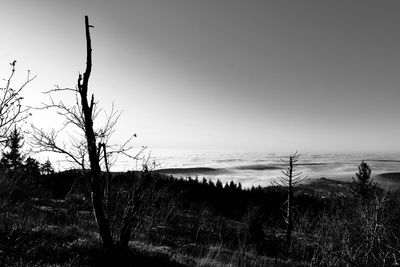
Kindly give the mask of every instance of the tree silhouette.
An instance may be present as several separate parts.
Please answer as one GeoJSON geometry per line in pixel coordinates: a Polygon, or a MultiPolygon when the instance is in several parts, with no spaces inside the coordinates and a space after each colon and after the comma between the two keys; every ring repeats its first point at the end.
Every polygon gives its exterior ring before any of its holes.
{"type": "Polygon", "coordinates": [[[356,180],[353,176],[353,184],[352,188],[355,193],[359,196],[364,199],[368,198],[370,192],[372,187],[371,170],[369,166],[366,162],[362,161],[358,167],[358,171],[356,174],[356,180]]]}
{"type": "Polygon", "coordinates": [[[43,175],[49,175],[54,174],[54,170],[51,163],[49,159],[47,159],[46,162],[41,165],[40,169],[40,173],[43,175]]]}
{"type": "Polygon", "coordinates": [[[40,163],[35,159],[29,156],[25,161],[24,167],[25,173],[33,176],[39,176],[40,174],[40,163]]]}
{"type": "Polygon", "coordinates": [[[136,135],[119,145],[110,145],[110,139],[115,130],[115,126],[121,113],[115,110],[113,105],[110,113],[106,115],[105,122],[101,128],[94,128],[94,122],[98,120],[101,109],[99,108],[98,103],[95,99],[94,94],[89,95],[89,83],[92,67],[92,45],[90,31],[89,19],[85,15],[86,57],[86,68],[84,73],[78,75],[77,88],[56,88],[45,93],[48,94],[64,92],[73,92],[75,96],[75,104],[72,106],[68,106],[62,101],[56,103],[50,95],[51,103],[42,107],[42,109],[54,109],[65,118],[64,130],[68,127],[73,127],[75,132],[80,133],[74,136],[69,135],[71,142],[68,146],[65,142],[60,142],[58,135],[60,131],[53,130],[49,133],[33,126],[33,142],[40,151],[48,151],[66,155],[70,162],[81,167],[81,169],[89,175],[89,182],[91,193],[92,205],[103,246],[106,251],[114,251],[114,248],[118,247],[123,250],[127,248],[130,237],[132,225],[132,214],[133,210],[130,206],[131,201],[127,202],[120,227],[119,240],[114,240],[108,216],[105,198],[105,190],[104,181],[110,181],[110,179],[105,179],[102,173],[102,167],[108,170],[110,159],[113,155],[124,155],[132,159],[137,159],[138,155],[142,152],[144,147],[140,152],[133,156],[127,153],[132,149],[131,141],[136,135]]]}
{"type": "Polygon", "coordinates": [[[273,183],[279,186],[283,186],[287,191],[287,199],[285,203],[285,212],[286,234],[286,241],[289,255],[291,253],[292,245],[293,216],[293,207],[294,191],[295,187],[307,179],[307,177],[302,177],[302,173],[296,169],[296,164],[300,156],[296,151],[295,153],[289,156],[288,159],[281,159],[287,165],[286,169],[282,171],[283,176],[279,177],[279,179],[273,183]]]}
{"type": "Polygon", "coordinates": [[[216,187],[217,189],[222,190],[223,188],[222,182],[218,179],[217,178],[216,187]]]}
{"type": "Polygon", "coordinates": [[[15,170],[19,168],[23,165],[23,156],[21,153],[21,149],[23,145],[23,138],[19,130],[15,127],[13,131],[11,132],[9,137],[6,143],[6,150],[9,150],[4,152],[3,153],[1,160],[1,164],[2,168],[11,170],[15,170]]]}

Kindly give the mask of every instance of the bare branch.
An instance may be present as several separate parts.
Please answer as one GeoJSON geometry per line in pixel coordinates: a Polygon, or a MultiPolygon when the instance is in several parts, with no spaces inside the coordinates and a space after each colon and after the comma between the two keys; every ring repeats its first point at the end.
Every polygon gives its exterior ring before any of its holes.
{"type": "Polygon", "coordinates": [[[37,127],[32,126],[33,131],[32,136],[33,140],[32,144],[34,144],[36,149],[37,147],[40,151],[53,152],[66,155],[74,162],[83,167],[78,157],[70,152],[69,152],[65,146],[66,145],[58,144],[58,143],[57,139],[58,135],[56,131],[53,130],[47,134],[44,130],[36,128],[37,127]]]}
{"type": "Polygon", "coordinates": [[[57,85],[55,85],[55,88],[47,91],[41,92],[44,94],[49,94],[55,92],[70,91],[74,92],[78,92],[78,89],[74,88],[76,89],[70,88],[61,88],[57,85]]]}
{"type": "Polygon", "coordinates": [[[12,88],[12,80],[15,73],[15,69],[16,61],[14,60],[11,64],[11,73],[6,83],[5,87],[0,88],[0,142],[4,142],[7,138],[13,126],[14,125],[25,120],[25,119],[31,115],[28,113],[29,107],[22,107],[21,103],[23,99],[21,93],[25,86],[36,78],[36,76],[30,78],[30,72],[28,69],[27,75],[27,79],[20,87],[16,89],[12,88]]]}

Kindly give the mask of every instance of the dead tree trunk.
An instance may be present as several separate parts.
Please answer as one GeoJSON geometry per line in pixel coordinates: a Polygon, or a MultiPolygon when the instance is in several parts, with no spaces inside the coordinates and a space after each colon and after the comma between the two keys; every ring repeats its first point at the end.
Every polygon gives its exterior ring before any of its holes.
{"type": "Polygon", "coordinates": [[[89,25],[88,17],[85,15],[85,26],[86,38],[87,52],[86,69],[83,75],[83,80],[81,74],[79,74],[78,83],[78,88],[81,101],[81,106],[84,119],[84,127],[90,164],[90,183],[93,208],[98,226],[100,235],[103,243],[103,247],[107,250],[111,250],[114,246],[109,222],[105,208],[103,185],[101,179],[100,156],[100,149],[97,148],[96,142],[96,138],[93,127],[93,117],[94,97],[93,93],[89,104],[87,97],[88,89],[88,85],[92,67],[92,53],[90,33],[89,29],[92,25],[89,25]]]}
{"type": "Polygon", "coordinates": [[[285,188],[287,192],[287,199],[285,203],[284,211],[285,211],[286,235],[287,253],[290,256],[292,249],[292,234],[294,227],[293,212],[294,190],[296,186],[307,179],[307,177],[302,177],[302,172],[298,171],[295,166],[298,159],[300,155],[297,152],[292,155],[290,155],[288,160],[286,159],[281,159],[288,167],[282,172],[283,176],[279,177],[277,181],[273,183],[277,185],[285,188]]]}
{"type": "Polygon", "coordinates": [[[289,158],[288,181],[287,194],[288,192],[287,201],[287,208],[286,221],[287,225],[286,234],[286,241],[289,252],[290,253],[292,245],[291,243],[292,239],[293,219],[292,209],[293,189],[293,185],[292,181],[293,175],[293,158],[291,155],[289,158]]]}

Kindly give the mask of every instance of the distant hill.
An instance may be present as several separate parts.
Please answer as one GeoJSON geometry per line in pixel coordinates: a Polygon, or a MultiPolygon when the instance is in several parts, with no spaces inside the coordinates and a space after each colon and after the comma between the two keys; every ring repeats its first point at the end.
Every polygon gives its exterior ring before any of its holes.
{"type": "Polygon", "coordinates": [[[373,178],[375,182],[376,182],[384,188],[387,188],[392,191],[395,190],[400,189],[400,172],[395,172],[391,173],[385,173],[377,175],[373,178]]]}
{"type": "Polygon", "coordinates": [[[221,169],[204,167],[196,167],[192,168],[171,168],[159,169],[155,171],[161,174],[179,175],[188,176],[194,176],[198,175],[211,174],[215,175],[226,172],[226,170],[225,169],[221,169]]]}

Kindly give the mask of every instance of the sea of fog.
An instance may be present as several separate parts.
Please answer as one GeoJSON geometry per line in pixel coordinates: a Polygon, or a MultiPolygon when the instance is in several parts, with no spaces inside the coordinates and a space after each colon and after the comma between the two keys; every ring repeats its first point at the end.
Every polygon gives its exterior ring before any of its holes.
{"type": "MultiPolygon", "coordinates": [[[[171,174],[177,177],[197,177],[200,179],[205,178],[214,180],[219,179],[224,183],[231,180],[239,182],[246,187],[254,185],[266,186],[271,185],[271,181],[282,175],[281,171],[287,167],[281,159],[288,155],[287,154],[240,152],[223,152],[211,151],[177,150],[156,149],[151,151],[149,164],[155,163],[156,169],[163,170],[164,173],[171,174]]],[[[323,177],[340,180],[350,181],[357,171],[357,167],[363,159],[369,164],[372,170],[372,177],[383,173],[400,172],[400,153],[395,154],[381,153],[372,154],[352,153],[305,153],[300,156],[297,167],[303,174],[311,179],[318,179],[323,177]]]]}
{"type": "MultiPolygon", "coordinates": [[[[245,188],[254,185],[266,186],[271,185],[271,181],[282,175],[281,171],[287,167],[281,160],[289,154],[271,153],[241,152],[225,152],[190,150],[179,150],[153,149],[145,154],[150,156],[148,163],[149,166],[176,177],[195,177],[215,180],[219,179],[224,183],[231,180],[241,183],[245,188]]],[[[366,161],[370,166],[372,170],[372,177],[385,173],[400,172],[400,153],[377,153],[373,154],[351,153],[302,153],[297,166],[298,170],[311,179],[318,179],[322,177],[339,180],[347,181],[351,181],[357,171],[358,166],[362,160],[366,161]]],[[[140,161],[133,169],[140,169],[140,161]]]]}

